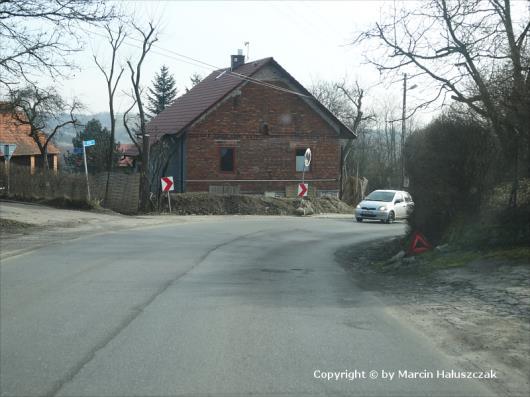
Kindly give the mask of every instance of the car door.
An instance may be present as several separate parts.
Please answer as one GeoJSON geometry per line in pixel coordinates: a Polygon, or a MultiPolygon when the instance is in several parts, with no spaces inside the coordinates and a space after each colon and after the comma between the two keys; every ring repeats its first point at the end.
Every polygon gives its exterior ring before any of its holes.
{"type": "Polygon", "coordinates": [[[406,217],[406,204],[402,193],[397,193],[395,197],[394,198],[394,206],[396,218],[402,218],[406,217]]]}

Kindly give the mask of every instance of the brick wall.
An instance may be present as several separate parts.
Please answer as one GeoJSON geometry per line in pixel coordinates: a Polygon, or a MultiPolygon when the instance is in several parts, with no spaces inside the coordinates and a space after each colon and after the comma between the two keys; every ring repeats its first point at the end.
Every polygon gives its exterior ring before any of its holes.
{"type": "MultiPolygon", "coordinates": [[[[305,174],[306,180],[319,179],[333,179],[333,181],[315,182],[311,184],[318,189],[338,189],[340,170],[340,144],[336,132],[300,97],[254,84],[247,84],[205,116],[187,132],[187,191],[208,191],[208,185],[223,185],[215,182],[193,182],[193,180],[290,180],[302,178],[302,172],[296,172],[295,161],[296,149],[311,147],[312,152],[311,170],[305,174]],[[220,147],[235,147],[235,173],[225,173],[220,171],[220,147]]],[[[241,186],[241,192],[284,191],[286,186],[297,182],[232,182],[241,186]]],[[[273,84],[280,85],[277,80],[273,84]]]]}

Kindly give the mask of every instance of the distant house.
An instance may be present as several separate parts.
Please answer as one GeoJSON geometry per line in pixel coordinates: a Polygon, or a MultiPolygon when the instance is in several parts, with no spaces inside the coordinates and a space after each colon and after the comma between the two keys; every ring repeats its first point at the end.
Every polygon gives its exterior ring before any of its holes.
{"type": "MultiPolygon", "coordinates": [[[[30,135],[30,127],[27,125],[20,125],[13,116],[11,105],[6,102],[0,102],[0,144],[16,144],[16,148],[10,160],[10,164],[14,164],[29,167],[32,173],[37,166],[39,168],[43,166],[43,157],[36,142],[30,135]]],[[[60,152],[58,148],[50,142],[47,147],[48,163],[51,169],[58,170],[58,159],[60,152]]],[[[41,143],[45,144],[46,136],[44,132],[40,132],[39,137],[41,143]]],[[[0,162],[5,163],[5,156],[0,145],[0,162]]]]}
{"type": "Polygon", "coordinates": [[[118,162],[118,166],[121,168],[130,168],[136,170],[139,157],[139,150],[135,144],[124,144],[120,143],[117,149],[120,155],[118,162]]]}
{"type": "Polygon", "coordinates": [[[318,195],[329,194],[335,195],[339,193],[341,166],[341,139],[355,139],[353,132],[338,119],[271,57],[246,63],[244,55],[232,55],[231,67],[215,71],[185,94],[175,100],[172,105],[151,120],[147,127],[150,136],[151,154],[151,163],[164,153],[168,156],[167,161],[162,161],[158,176],[173,176],[177,192],[211,191],[216,192],[227,188],[244,193],[263,193],[280,196],[292,193],[301,180],[304,169],[303,156],[308,147],[312,152],[312,163],[305,173],[305,179],[310,185],[310,191],[318,195]],[[165,145],[171,149],[165,151],[159,148],[165,145]]]}

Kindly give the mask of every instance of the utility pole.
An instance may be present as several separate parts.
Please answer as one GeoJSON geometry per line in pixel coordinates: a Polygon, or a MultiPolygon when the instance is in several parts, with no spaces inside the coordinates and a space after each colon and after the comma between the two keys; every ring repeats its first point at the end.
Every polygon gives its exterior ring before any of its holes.
{"type": "MultiPolygon", "coordinates": [[[[402,118],[402,122],[401,145],[401,186],[403,190],[405,187],[405,178],[404,155],[404,150],[406,131],[406,106],[407,84],[407,74],[405,73],[403,77],[403,97],[402,118]]],[[[418,86],[415,84],[408,89],[411,90],[418,86]]]]}
{"type": "Polygon", "coordinates": [[[405,174],[404,165],[404,146],[405,142],[406,124],[406,101],[407,79],[407,75],[405,72],[403,79],[403,97],[402,118],[402,122],[401,145],[401,188],[404,189],[405,174]]]}

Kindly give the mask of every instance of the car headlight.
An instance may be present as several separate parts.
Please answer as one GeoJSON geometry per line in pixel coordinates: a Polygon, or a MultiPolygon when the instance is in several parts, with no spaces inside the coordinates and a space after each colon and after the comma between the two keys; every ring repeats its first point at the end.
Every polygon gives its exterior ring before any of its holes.
{"type": "Polygon", "coordinates": [[[377,209],[380,211],[386,211],[387,209],[387,207],[386,206],[382,206],[377,209]]]}
{"type": "Polygon", "coordinates": [[[359,203],[356,207],[358,209],[362,208],[361,207],[359,203]]]}

